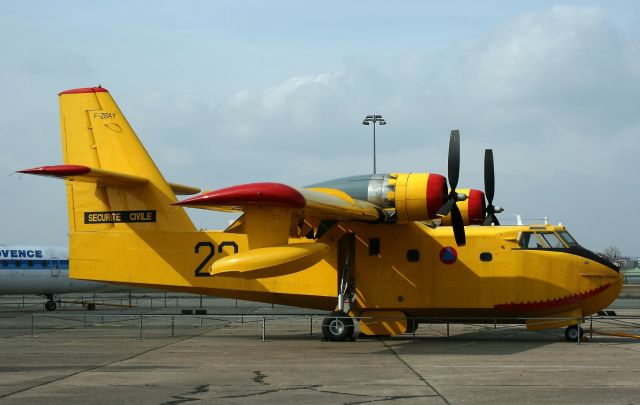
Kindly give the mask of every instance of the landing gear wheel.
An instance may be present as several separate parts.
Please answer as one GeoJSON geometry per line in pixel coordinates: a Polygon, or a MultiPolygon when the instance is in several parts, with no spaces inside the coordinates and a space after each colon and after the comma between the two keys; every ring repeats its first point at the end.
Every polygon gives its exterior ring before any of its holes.
{"type": "Polygon", "coordinates": [[[45,309],[48,311],[54,311],[56,310],[57,304],[53,301],[47,301],[45,304],[45,309]]]}
{"type": "Polygon", "coordinates": [[[581,340],[582,340],[584,332],[584,330],[578,325],[570,325],[572,326],[568,326],[565,330],[565,339],[570,342],[577,342],[579,338],[581,340]]]}
{"type": "Polygon", "coordinates": [[[322,329],[324,340],[329,341],[344,341],[353,339],[354,329],[354,323],[353,319],[343,312],[334,312],[324,319],[322,325],[322,329]]]}
{"type": "Polygon", "coordinates": [[[96,309],[96,305],[94,303],[90,303],[86,305],[86,309],[89,311],[94,311],[96,309]]]}

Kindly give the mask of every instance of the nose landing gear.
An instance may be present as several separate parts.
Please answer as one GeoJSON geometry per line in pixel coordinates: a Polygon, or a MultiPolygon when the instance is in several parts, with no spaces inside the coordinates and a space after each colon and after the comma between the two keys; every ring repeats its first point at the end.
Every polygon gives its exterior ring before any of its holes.
{"type": "Polygon", "coordinates": [[[53,294],[46,294],[46,298],[49,300],[44,304],[45,309],[48,311],[55,311],[57,307],[57,305],[56,301],[60,301],[59,297],[53,294]]]}
{"type": "Polygon", "coordinates": [[[570,342],[577,342],[579,338],[581,342],[584,334],[584,330],[580,327],[580,325],[575,324],[577,325],[572,325],[567,327],[565,330],[565,339],[570,342]]]}

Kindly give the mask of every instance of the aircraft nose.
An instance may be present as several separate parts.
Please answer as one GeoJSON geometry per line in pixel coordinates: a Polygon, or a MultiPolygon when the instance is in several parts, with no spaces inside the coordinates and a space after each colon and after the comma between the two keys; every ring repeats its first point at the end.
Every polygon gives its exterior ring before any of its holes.
{"type": "Polygon", "coordinates": [[[600,264],[617,273],[619,273],[619,267],[613,263],[607,258],[599,255],[587,249],[580,246],[574,246],[569,249],[570,253],[577,255],[589,260],[600,264]]]}

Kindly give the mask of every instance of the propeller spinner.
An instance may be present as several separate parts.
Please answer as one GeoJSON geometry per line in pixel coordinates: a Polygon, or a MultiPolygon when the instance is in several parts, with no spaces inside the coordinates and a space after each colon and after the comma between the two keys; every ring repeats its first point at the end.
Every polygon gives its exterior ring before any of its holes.
{"type": "Polygon", "coordinates": [[[448,161],[448,179],[450,188],[450,192],[445,203],[437,212],[437,216],[444,217],[451,213],[451,217],[455,240],[458,246],[463,246],[467,243],[464,229],[464,224],[461,213],[456,203],[460,201],[464,201],[467,197],[465,194],[457,193],[456,189],[459,177],[460,161],[460,136],[458,130],[451,130],[450,139],[448,161]]]}
{"type": "Polygon", "coordinates": [[[499,225],[499,222],[495,214],[503,211],[503,208],[494,206],[493,201],[495,188],[494,165],[492,149],[485,149],[484,172],[485,193],[487,200],[486,217],[483,223],[483,226],[494,225],[499,225]]]}

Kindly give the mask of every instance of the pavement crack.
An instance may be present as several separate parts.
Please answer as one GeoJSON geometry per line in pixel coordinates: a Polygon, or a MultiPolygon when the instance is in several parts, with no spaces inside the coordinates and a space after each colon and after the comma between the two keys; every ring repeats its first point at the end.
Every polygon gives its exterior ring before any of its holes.
{"type": "Polygon", "coordinates": [[[407,395],[389,396],[377,397],[373,399],[369,400],[353,402],[345,402],[344,405],[353,405],[371,403],[385,401],[392,401],[406,399],[413,399],[433,397],[442,397],[439,395],[434,394],[430,395],[407,395]]]}
{"type": "Polygon", "coordinates": [[[418,372],[410,365],[389,345],[388,345],[386,341],[382,339],[379,339],[385,347],[402,363],[410,370],[427,386],[437,394],[437,396],[441,397],[446,404],[450,404],[450,402],[431,384],[418,372]]]}
{"type": "Polygon", "coordinates": [[[210,384],[206,385],[200,385],[196,386],[194,390],[184,394],[172,396],[175,399],[171,401],[163,402],[162,405],[176,405],[188,402],[196,401],[200,401],[200,398],[194,398],[191,396],[204,393],[209,392],[210,384]]]}
{"type": "Polygon", "coordinates": [[[220,398],[228,399],[235,398],[246,398],[280,392],[298,390],[313,390],[322,385],[311,385],[309,386],[304,386],[284,388],[265,390],[253,392],[245,394],[237,395],[231,395],[219,397],[220,398]]]}

